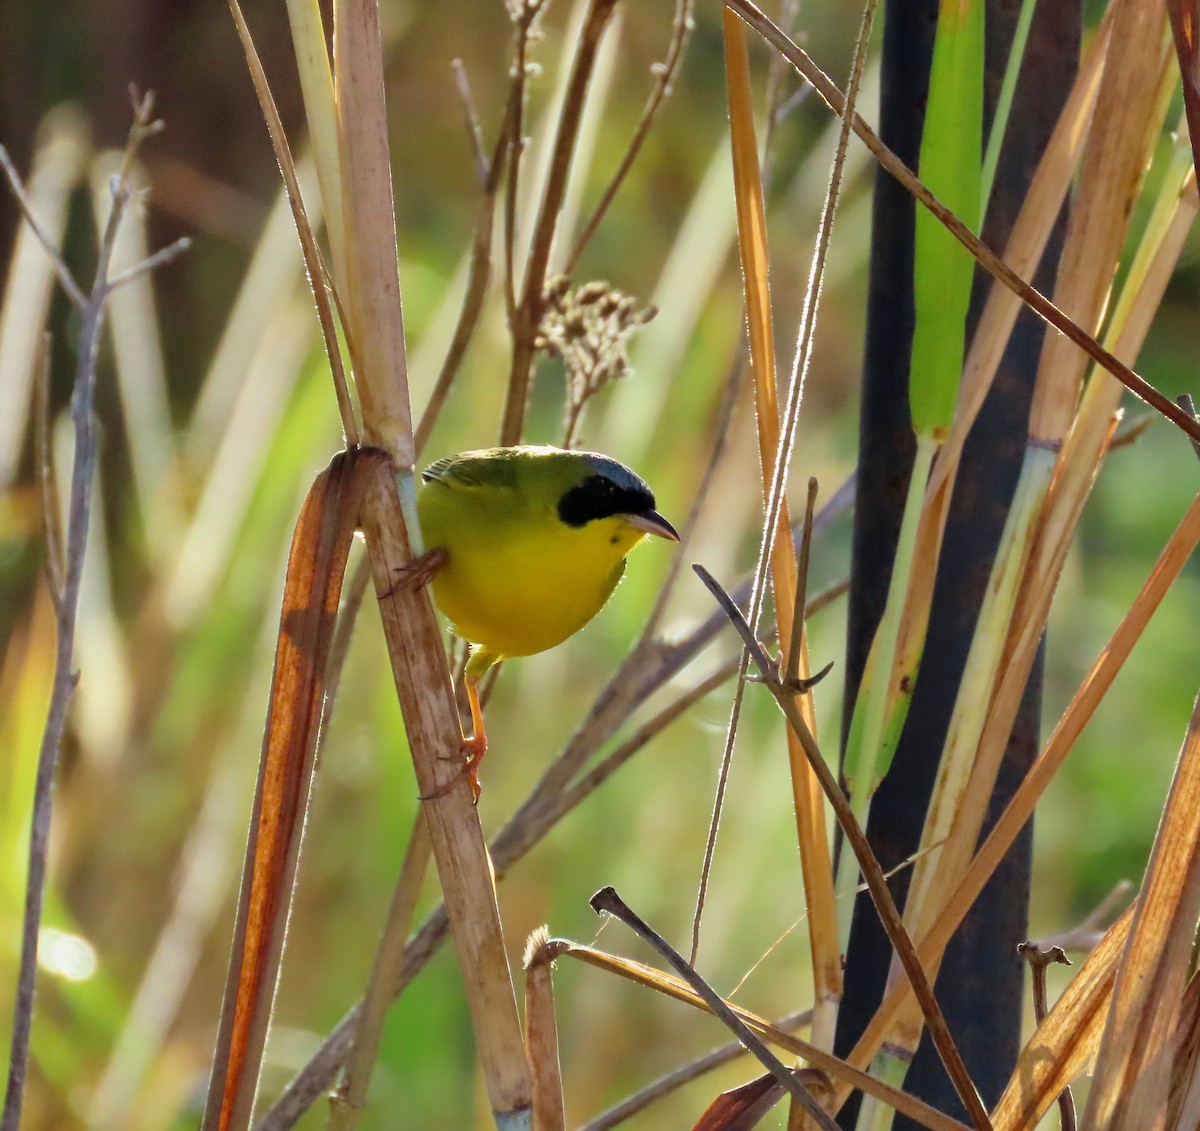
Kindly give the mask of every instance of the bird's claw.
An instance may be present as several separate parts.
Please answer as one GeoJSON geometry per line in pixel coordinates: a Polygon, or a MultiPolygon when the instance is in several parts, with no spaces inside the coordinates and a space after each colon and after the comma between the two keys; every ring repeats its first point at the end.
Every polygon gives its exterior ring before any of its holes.
{"type": "Polygon", "coordinates": [[[387,598],[398,592],[418,589],[429,583],[437,574],[445,564],[448,558],[447,552],[440,547],[428,550],[406,565],[395,570],[396,578],[391,588],[380,599],[387,598]]]}

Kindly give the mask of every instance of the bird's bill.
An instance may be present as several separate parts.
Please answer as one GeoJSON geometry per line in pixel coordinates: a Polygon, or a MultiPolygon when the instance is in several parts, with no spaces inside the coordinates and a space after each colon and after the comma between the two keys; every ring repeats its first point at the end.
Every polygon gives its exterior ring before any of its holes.
{"type": "Polygon", "coordinates": [[[679,542],[680,538],[678,533],[669,521],[656,511],[651,511],[639,514],[627,514],[622,516],[629,525],[646,533],[664,538],[670,541],[679,542]]]}

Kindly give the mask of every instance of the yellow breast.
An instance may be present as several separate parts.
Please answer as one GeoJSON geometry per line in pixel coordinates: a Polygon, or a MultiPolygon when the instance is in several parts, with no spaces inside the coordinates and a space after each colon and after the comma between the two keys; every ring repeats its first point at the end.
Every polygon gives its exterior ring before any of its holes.
{"type": "Polygon", "coordinates": [[[434,482],[421,491],[419,509],[426,546],[446,549],[449,558],[432,583],[433,597],[460,637],[502,658],[528,655],[551,648],[579,630],[599,612],[622,577],[625,555],[645,535],[618,517],[599,519],[576,529],[563,524],[551,506],[517,505],[508,497],[492,498],[489,490],[462,493],[434,482]]]}

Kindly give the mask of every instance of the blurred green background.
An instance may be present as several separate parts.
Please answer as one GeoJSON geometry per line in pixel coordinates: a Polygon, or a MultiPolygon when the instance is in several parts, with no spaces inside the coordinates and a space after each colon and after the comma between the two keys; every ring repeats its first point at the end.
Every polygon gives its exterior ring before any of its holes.
{"type": "MultiPolygon", "coordinates": [[[[193,251],[154,275],[155,306],[140,324],[161,364],[121,396],[111,349],[101,356],[102,467],[78,653],[82,676],[56,799],[54,855],[34,1049],[38,1065],[25,1126],[163,1128],[193,1125],[213,1040],[261,730],[287,539],[303,492],[340,443],[331,388],[287,218],[265,235],[279,176],[225,5],[99,0],[46,8],[26,1],[0,7],[0,139],[24,173],[52,108],[73,104],[82,161],[122,141],[129,122],[128,83],[155,90],[167,131],[145,149],[150,247],[190,234],[193,251]],[[242,290],[255,251],[279,281],[242,290]],[[135,420],[130,401],[162,407],[135,420]]],[[[654,485],[662,512],[682,523],[708,450],[720,393],[738,356],[741,313],[717,7],[700,5],[688,55],[655,131],[582,264],[577,280],[604,279],[662,310],[633,346],[634,374],[593,401],[581,440],[632,464],[654,485]]],[[[361,619],[320,766],[263,1084],[271,1097],[361,993],[417,801],[382,638],[368,606],[361,619]]],[[[423,408],[453,325],[480,190],[450,60],[462,59],[489,148],[505,97],[511,30],[503,4],[384,4],[401,275],[415,410],[423,408]]],[[[1069,928],[1120,879],[1140,876],[1196,688],[1200,571],[1189,565],[1038,813],[1034,932],[1069,928]]],[[[514,962],[533,927],[590,942],[598,931],[586,897],[607,882],[678,945],[686,942],[729,704],[722,689],[663,734],[524,860],[499,890],[514,962]]],[[[752,688],[743,720],[700,949],[702,971],[725,993],[792,927],[736,996],[769,1016],[807,1004],[808,952],[782,731],[775,713],[752,688]]],[[[1046,680],[1045,734],[1115,625],[1200,482],[1195,456],[1177,432],[1157,421],[1135,445],[1115,452],[1101,474],[1051,619],[1046,680]]],[[[6,639],[0,688],[0,1011],[7,1026],[15,964],[32,768],[49,684],[53,637],[30,428],[9,482],[0,484],[0,626],[6,639]]],[[[504,669],[491,704],[481,820],[494,833],[572,732],[638,632],[667,567],[668,549],[640,549],[609,608],[573,641],[504,669]]],[[[577,1124],[662,1070],[725,1039],[717,1024],[566,961],[556,978],[569,1121],[577,1124]]],[[[872,169],[853,146],[794,462],[797,493],[814,474],[826,499],[853,469],[872,169]]],[[[442,952],[393,1009],[364,1127],[485,1127],[455,962],[442,952]]],[[[812,98],[798,101],[775,132],[769,198],[777,333],[786,365],[833,143],[830,116],[812,98]]],[[[588,211],[626,145],[671,32],[669,5],[626,5],[610,38],[590,145],[575,168],[573,224],[588,211]]],[[[744,390],[718,483],[689,553],[730,584],[751,568],[758,543],[758,468],[749,390],[744,390]]],[[[508,363],[503,311],[495,292],[426,457],[494,443],[508,363]]],[[[1193,246],[1174,281],[1138,368],[1170,396],[1194,387],[1200,271],[1193,246]]],[[[531,84],[529,169],[537,167],[578,9],[560,0],[547,17],[531,84]]],[[[246,10],[294,144],[301,142],[302,117],[283,4],[250,3],[246,10]]],[[[842,5],[808,3],[801,16],[806,48],[841,81],[858,18],[842,5]]],[[[543,364],[534,390],[526,438],[551,443],[562,435],[563,374],[543,364]]],[[[53,305],[52,414],[66,411],[76,326],[61,296],[53,305]]],[[[96,241],[87,192],[73,195],[65,255],[81,279],[89,278],[96,241]]],[[[843,577],[848,567],[849,516],[843,516],[814,550],[813,588],[843,577]]],[[[708,1079],[629,1125],[667,1128],[695,1118],[717,1087],[708,1079]]],[[[708,597],[686,572],[667,609],[667,635],[681,635],[711,611],[708,597]]],[[[843,657],[845,608],[835,604],[811,623],[814,665],[843,657]]],[[[841,684],[835,672],[817,694],[825,749],[835,751],[841,684]]],[[[683,691],[734,651],[728,632],[671,686],[683,691]]],[[[9,262],[18,223],[12,199],[0,193],[0,260],[9,262]]],[[[598,944],[648,959],[610,924],[598,944]]],[[[718,1075],[725,1087],[751,1074],[743,1063],[718,1075]]],[[[756,82],[762,91],[768,56],[754,44],[756,82]]],[[[60,477],[70,431],[55,426],[60,477]]],[[[864,112],[875,118],[870,76],[864,112]]],[[[321,1125],[320,1104],[301,1126],[321,1125]]]]}

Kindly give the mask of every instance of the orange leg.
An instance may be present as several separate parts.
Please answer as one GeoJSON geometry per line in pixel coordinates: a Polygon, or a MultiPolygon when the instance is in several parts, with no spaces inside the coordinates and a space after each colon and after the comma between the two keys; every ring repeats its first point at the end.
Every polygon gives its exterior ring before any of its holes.
{"type": "Polygon", "coordinates": [[[469,779],[474,799],[478,801],[481,790],[477,774],[478,768],[489,747],[479,698],[477,681],[468,674],[464,681],[471,713],[473,734],[464,740],[464,747],[468,755],[467,764],[469,779]]]}

